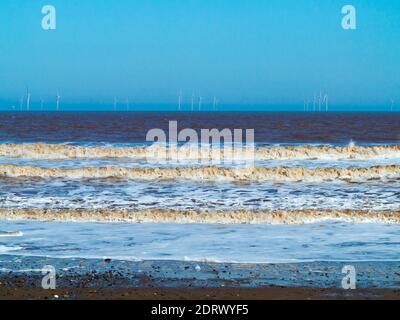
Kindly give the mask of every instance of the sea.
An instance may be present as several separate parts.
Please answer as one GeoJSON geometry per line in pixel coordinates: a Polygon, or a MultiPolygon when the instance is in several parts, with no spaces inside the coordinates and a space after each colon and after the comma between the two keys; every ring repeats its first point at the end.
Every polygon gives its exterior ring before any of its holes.
{"type": "Polygon", "coordinates": [[[369,113],[177,112],[5,112],[0,114],[0,256],[99,259],[107,258],[128,261],[156,260],[262,264],[325,261],[368,261],[383,262],[400,260],[400,113],[369,113]],[[207,153],[210,159],[191,158],[185,161],[148,161],[145,149],[153,144],[145,138],[151,129],[160,129],[168,134],[170,121],[176,121],[178,130],[191,129],[200,134],[203,129],[254,129],[253,156],[250,166],[246,159],[236,162],[214,162],[212,153],[207,153]]]}

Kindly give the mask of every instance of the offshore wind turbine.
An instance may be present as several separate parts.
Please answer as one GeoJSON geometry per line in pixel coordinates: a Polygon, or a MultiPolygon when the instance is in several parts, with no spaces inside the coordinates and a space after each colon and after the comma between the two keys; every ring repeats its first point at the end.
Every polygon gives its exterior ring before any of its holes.
{"type": "Polygon", "coordinates": [[[60,103],[61,96],[60,95],[58,91],[57,90],[56,101],[56,108],[57,112],[59,111],[60,103]]]}
{"type": "Polygon", "coordinates": [[[328,94],[325,94],[323,99],[323,103],[325,103],[325,112],[328,112],[329,103],[329,99],[328,94]]]}
{"type": "Polygon", "coordinates": [[[213,102],[213,111],[216,111],[216,105],[217,101],[215,96],[214,95],[213,102]]]}
{"type": "Polygon", "coordinates": [[[30,103],[31,95],[29,91],[29,88],[27,88],[27,95],[26,106],[28,113],[30,110],[30,103]]]}
{"type": "Polygon", "coordinates": [[[126,98],[126,111],[129,111],[129,98],[126,98]]]}
{"type": "Polygon", "coordinates": [[[321,112],[322,98],[322,92],[320,91],[318,103],[318,111],[321,112]]]}
{"type": "Polygon", "coordinates": [[[182,110],[181,109],[182,97],[182,91],[180,91],[178,97],[178,111],[182,110]]]}
{"type": "Polygon", "coordinates": [[[316,110],[316,94],[314,93],[313,108],[314,113],[316,110]]]}
{"type": "Polygon", "coordinates": [[[202,102],[203,98],[200,96],[199,95],[198,106],[198,111],[201,111],[202,102]]]}
{"type": "Polygon", "coordinates": [[[191,102],[191,109],[192,113],[194,110],[194,97],[195,99],[194,93],[192,93],[191,102]]]}
{"type": "Polygon", "coordinates": [[[393,112],[394,108],[394,99],[391,99],[391,112],[393,112]]]}
{"type": "Polygon", "coordinates": [[[42,98],[41,103],[41,111],[43,111],[44,107],[44,101],[42,98]]]}
{"type": "Polygon", "coordinates": [[[116,97],[114,97],[113,110],[115,112],[116,112],[117,106],[117,102],[118,102],[116,97]]]}

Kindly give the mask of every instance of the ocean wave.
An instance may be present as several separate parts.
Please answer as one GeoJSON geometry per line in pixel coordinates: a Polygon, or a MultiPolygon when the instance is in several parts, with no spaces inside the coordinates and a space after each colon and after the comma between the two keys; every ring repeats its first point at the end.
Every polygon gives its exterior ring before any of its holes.
{"type": "Polygon", "coordinates": [[[248,150],[248,153],[244,152],[237,154],[225,153],[223,149],[215,148],[197,148],[193,146],[186,146],[178,148],[161,146],[143,147],[75,146],[77,145],[35,143],[37,144],[0,144],[0,157],[55,160],[68,159],[97,158],[160,158],[164,159],[167,152],[174,157],[179,149],[179,155],[186,160],[219,159],[225,159],[236,157],[243,159],[254,156],[255,160],[320,159],[366,159],[386,157],[400,157],[400,145],[357,146],[352,143],[345,147],[322,145],[283,146],[257,147],[253,149],[249,148],[242,150],[248,150]]]}
{"type": "Polygon", "coordinates": [[[4,231],[0,231],[0,237],[22,237],[23,235],[24,234],[20,231],[10,232],[4,231]]]}
{"type": "Polygon", "coordinates": [[[392,179],[400,179],[400,165],[377,166],[364,168],[314,168],[292,167],[273,167],[269,168],[261,167],[237,168],[227,168],[212,166],[203,167],[149,168],[131,168],[114,166],[98,167],[76,168],[54,168],[31,166],[20,166],[19,165],[0,165],[0,177],[13,178],[60,178],[77,179],[108,178],[138,180],[169,180],[174,181],[179,180],[202,181],[252,181],[256,182],[265,181],[314,181],[336,181],[334,180],[359,182],[369,180],[392,179]]]}
{"type": "Polygon", "coordinates": [[[324,210],[310,209],[288,210],[248,210],[244,209],[232,210],[171,210],[161,209],[127,210],[87,209],[10,209],[2,208],[0,211],[0,218],[8,220],[27,220],[50,221],[76,221],[115,222],[148,223],[204,223],[208,224],[212,223],[219,224],[304,224],[313,223],[326,220],[334,220],[348,222],[383,223],[400,224],[400,211],[383,211],[345,210],[324,210]]]}
{"type": "Polygon", "coordinates": [[[15,253],[13,252],[19,251],[24,249],[23,247],[17,246],[10,246],[0,245],[0,254],[15,253]]]}

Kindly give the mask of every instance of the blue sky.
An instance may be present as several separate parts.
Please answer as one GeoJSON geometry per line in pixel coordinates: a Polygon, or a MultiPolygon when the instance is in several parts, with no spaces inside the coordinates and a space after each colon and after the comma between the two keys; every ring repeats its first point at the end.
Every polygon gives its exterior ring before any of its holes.
{"type": "Polygon", "coordinates": [[[254,0],[250,1],[220,0],[157,0],[149,1],[121,0],[117,1],[103,0],[0,0],[0,107],[4,110],[17,103],[29,85],[33,107],[43,98],[48,105],[54,102],[57,89],[61,92],[63,104],[111,105],[115,95],[121,100],[127,99],[140,105],[162,103],[176,104],[178,91],[182,90],[184,104],[189,103],[192,92],[203,97],[204,105],[210,104],[215,94],[223,105],[256,106],[261,109],[282,108],[303,108],[304,99],[313,99],[314,93],[328,92],[332,108],[387,109],[393,98],[400,105],[400,0],[355,0],[347,1],[325,0],[254,0]],[[45,31],[41,28],[41,7],[47,4],[53,4],[57,10],[57,30],[45,31]],[[341,7],[346,4],[353,4],[357,10],[357,30],[343,30],[341,26],[341,7]]]}

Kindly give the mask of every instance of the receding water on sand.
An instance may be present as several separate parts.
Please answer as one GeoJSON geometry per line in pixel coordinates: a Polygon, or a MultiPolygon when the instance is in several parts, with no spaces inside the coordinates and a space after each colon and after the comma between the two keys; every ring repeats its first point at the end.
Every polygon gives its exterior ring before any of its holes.
{"type": "Polygon", "coordinates": [[[400,248],[400,225],[394,224],[347,223],[328,221],[303,225],[240,225],[202,224],[161,224],[149,223],[137,224],[115,223],[89,223],[1,221],[0,230],[23,232],[23,236],[18,237],[0,238],[0,247],[7,248],[6,253],[15,255],[63,258],[109,258],[123,260],[169,260],[248,263],[277,263],[325,261],[398,261],[400,248]]]}

